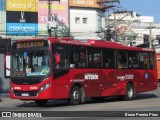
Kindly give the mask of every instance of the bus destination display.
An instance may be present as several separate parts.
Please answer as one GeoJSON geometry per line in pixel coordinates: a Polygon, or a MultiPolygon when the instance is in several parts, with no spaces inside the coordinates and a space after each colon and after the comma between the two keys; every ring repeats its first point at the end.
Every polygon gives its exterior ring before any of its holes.
{"type": "Polygon", "coordinates": [[[40,47],[45,47],[46,45],[44,41],[28,41],[26,42],[21,42],[17,43],[15,48],[27,48],[40,47]]]}

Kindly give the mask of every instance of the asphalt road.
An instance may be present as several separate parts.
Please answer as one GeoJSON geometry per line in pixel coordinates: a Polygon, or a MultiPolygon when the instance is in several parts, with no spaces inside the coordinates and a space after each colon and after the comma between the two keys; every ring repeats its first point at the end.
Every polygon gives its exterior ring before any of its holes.
{"type": "MultiPolygon", "coordinates": [[[[116,97],[112,98],[107,98],[102,102],[97,102],[93,101],[90,99],[86,99],[86,100],[85,104],[75,105],[69,105],[66,100],[60,100],[54,101],[56,100],[49,101],[47,105],[44,107],[37,107],[35,103],[31,101],[27,101],[13,100],[11,99],[7,96],[0,96],[2,100],[2,102],[0,102],[0,111],[19,111],[17,112],[26,111],[30,112],[34,111],[39,112],[44,112],[48,111],[49,116],[56,116],[56,119],[74,119],[74,117],[78,116],[79,118],[76,119],[82,119],[81,117],[86,117],[86,115],[88,119],[93,116],[97,118],[97,117],[101,116],[102,117],[98,118],[103,120],[107,115],[107,118],[112,117],[114,117],[114,119],[119,119],[124,116],[124,114],[130,112],[134,114],[138,111],[138,113],[146,113],[153,112],[155,115],[158,114],[158,117],[154,117],[154,119],[159,119],[160,115],[160,105],[160,88],[157,90],[140,94],[138,94],[136,100],[130,101],[124,101],[117,98],[116,97]]],[[[141,119],[144,118],[151,119],[150,117],[141,117],[141,119]]],[[[135,120],[138,118],[136,117],[133,119],[135,120]]],[[[127,117],[127,119],[130,118],[131,117],[127,117]]]]}

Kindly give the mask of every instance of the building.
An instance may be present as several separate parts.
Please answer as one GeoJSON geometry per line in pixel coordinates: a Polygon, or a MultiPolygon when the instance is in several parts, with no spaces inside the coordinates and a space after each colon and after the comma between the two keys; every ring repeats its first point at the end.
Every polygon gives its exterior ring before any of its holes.
{"type": "Polygon", "coordinates": [[[0,3],[1,7],[0,8],[0,15],[2,16],[0,19],[0,36],[6,38],[10,38],[14,39],[18,38],[22,38],[38,36],[44,36],[48,35],[48,29],[51,29],[53,37],[55,35],[62,37],[60,36],[69,36],[69,34],[76,37],[77,38],[87,38],[91,37],[97,39],[98,37],[96,33],[95,32],[103,28],[104,28],[105,21],[104,10],[102,10],[100,5],[98,3],[97,5],[97,0],[70,0],[68,3],[68,0],[52,1],[50,5],[47,1],[37,0],[21,0],[20,2],[16,3],[15,4],[15,0],[5,1],[7,0],[1,0],[0,3]],[[48,17],[49,11],[50,11],[50,17],[48,17]],[[50,6],[50,10],[48,8],[49,4],[50,6]]]}
{"type": "Polygon", "coordinates": [[[1,15],[0,22],[0,37],[7,37],[5,36],[6,32],[6,6],[5,2],[6,4],[5,0],[1,0],[0,3],[0,17],[1,15]]]}
{"type": "Polygon", "coordinates": [[[100,8],[102,8],[98,3],[97,5],[97,0],[87,0],[89,1],[83,0],[70,0],[70,29],[71,35],[75,37],[75,38],[82,39],[86,39],[91,38],[96,39],[100,39],[98,35],[95,33],[98,31],[105,28],[105,11],[100,8]]]}
{"type": "Polygon", "coordinates": [[[0,3],[0,16],[1,14],[0,23],[0,36],[3,37],[9,37],[14,39],[18,38],[22,38],[38,36],[47,36],[48,34],[48,29],[52,29],[53,36],[54,35],[61,36],[68,36],[65,34],[69,34],[69,4],[68,0],[61,0],[51,1],[50,5],[50,9],[49,9],[47,0],[22,0],[18,2],[15,2],[15,0],[1,0],[0,3]]]}
{"type": "MultiPolygon", "coordinates": [[[[154,21],[154,17],[152,16],[141,16],[135,12],[131,11],[117,11],[110,15],[109,19],[110,21],[110,25],[117,33],[121,42],[127,44],[127,45],[131,44],[134,45],[138,45],[146,42],[150,42],[148,41],[151,40],[153,41],[157,39],[159,40],[160,32],[160,23],[155,23],[154,21]]],[[[154,41],[153,44],[155,43],[154,41]]],[[[160,43],[159,41],[158,43],[160,43]]]]}

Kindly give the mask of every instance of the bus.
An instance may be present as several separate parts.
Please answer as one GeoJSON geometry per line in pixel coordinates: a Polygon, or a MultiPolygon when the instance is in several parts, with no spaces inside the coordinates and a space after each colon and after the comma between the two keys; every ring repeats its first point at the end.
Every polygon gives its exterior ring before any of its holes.
{"type": "Polygon", "coordinates": [[[106,41],[89,39],[85,43],[78,40],[74,40],[71,38],[59,38],[49,37],[47,38],[36,38],[32,39],[20,40],[15,41],[12,45],[11,55],[10,82],[10,98],[15,99],[34,101],[39,106],[45,106],[48,100],[55,100],[66,99],[69,103],[74,105],[86,102],[85,101],[85,98],[91,98],[94,100],[102,100],[107,97],[113,96],[117,96],[126,100],[132,100],[136,98],[136,94],[149,91],[156,90],[158,85],[157,74],[157,70],[155,54],[155,50],[147,48],[129,47],[118,43],[106,41]]]}
{"type": "Polygon", "coordinates": [[[157,62],[157,68],[158,80],[158,86],[160,86],[160,54],[156,54],[157,62]]]}
{"type": "Polygon", "coordinates": [[[156,52],[156,57],[157,67],[158,81],[158,85],[160,88],[160,49],[159,48],[155,48],[156,52]]]}

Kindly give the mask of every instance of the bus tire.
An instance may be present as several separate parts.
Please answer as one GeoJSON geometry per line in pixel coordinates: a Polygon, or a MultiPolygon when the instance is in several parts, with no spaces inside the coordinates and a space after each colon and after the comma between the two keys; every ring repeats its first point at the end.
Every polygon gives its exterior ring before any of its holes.
{"type": "Polygon", "coordinates": [[[127,101],[135,99],[135,92],[133,84],[129,83],[128,85],[127,83],[126,90],[125,100],[127,100],[127,101]]]}
{"type": "Polygon", "coordinates": [[[36,105],[40,107],[42,107],[46,105],[47,104],[47,100],[35,100],[36,105]]]}
{"type": "Polygon", "coordinates": [[[83,87],[81,87],[80,89],[81,97],[81,101],[80,99],[81,104],[85,103],[85,93],[83,87]]]}
{"type": "Polygon", "coordinates": [[[75,105],[80,104],[81,100],[81,91],[79,87],[78,86],[74,86],[71,91],[70,96],[70,103],[71,105],[75,105]]]}

